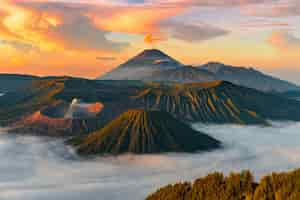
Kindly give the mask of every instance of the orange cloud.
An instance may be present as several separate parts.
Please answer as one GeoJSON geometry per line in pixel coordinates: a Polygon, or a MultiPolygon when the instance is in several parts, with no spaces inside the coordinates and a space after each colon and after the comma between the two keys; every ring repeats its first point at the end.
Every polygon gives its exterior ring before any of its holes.
{"type": "Polygon", "coordinates": [[[117,65],[121,60],[95,59],[101,57],[113,57],[122,58],[118,52],[119,49],[127,46],[128,44],[109,40],[106,36],[108,32],[119,32],[137,34],[145,34],[151,32],[160,32],[159,22],[184,12],[184,8],[180,7],[171,7],[167,8],[157,5],[153,5],[138,7],[125,5],[115,5],[107,3],[99,4],[59,2],[44,0],[37,1],[7,0],[0,0],[0,59],[3,63],[0,67],[0,72],[23,73],[32,73],[42,75],[52,74],[61,75],[66,74],[70,75],[94,77],[102,72],[109,70],[109,67],[117,65]]]}
{"type": "Polygon", "coordinates": [[[140,34],[155,33],[162,35],[160,23],[163,21],[182,13],[187,9],[187,6],[176,6],[176,4],[168,5],[152,4],[140,6],[119,5],[106,3],[93,4],[84,2],[68,3],[63,1],[53,2],[45,0],[37,1],[7,0],[1,0],[5,3],[5,7],[1,5],[0,12],[1,19],[0,20],[0,35],[15,42],[20,42],[29,43],[33,46],[37,46],[41,51],[84,50],[117,50],[127,45],[123,43],[113,42],[106,38],[106,34],[112,32],[118,32],[130,34],[140,34]]]}
{"type": "Polygon", "coordinates": [[[91,20],[76,8],[71,5],[67,5],[60,3],[38,2],[33,2],[29,1],[25,2],[21,1],[5,1],[5,6],[1,7],[1,13],[4,13],[0,20],[0,37],[20,43],[29,43],[43,51],[92,50],[92,51],[97,50],[116,51],[127,44],[122,43],[116,43],[107,39],[106,36],[107,32],[96,27],[91,20]]]}
{"type": "Polygon", "coordinates": [[[287,51],[290,50],[294,51],[297,50],[299,51],[300,49],[300,38],[298,38],[293,35],[290,32],[283,30],[279,31],[273,31],[271,35],[268,39],[268,42],[273,46],[281,50],[287,51]]]}
{"type": "MultiPolygon", "coordinates": [[[[246,41],[240,39],[234,32],[226,38],[219,37],[228,33],[231,27],[227,27],[225,23],[226,31],[216,25],[221,22],[212,25],[196,21],[207,14],[199,15],[195,20],[187,24],[184,19],[182,23],[171,19],[184,13],[194,6],[203,7],[217,7],[214,14],[224,14],[216,10],[228,7],[236,7],[244,5],[259,5],[264,2],[274,2],[274,0],[169,0],[147,0],[142,3],[131,3],[125,0],[37,0],[0,0],[0,57],[1,63],[0,72],[33,73],[43,75],[51,74],[62,75],[66,74],[70,75],[94,77],[132,56],[148,46],[144,43],[152,43],[170,37],[171,39],[164,43],[159,43],[157,47],[163,49],[187,63],[195,63],[218,59],[225,62],[238,62],[238,64],[250,64],[256,60],[254,64],[273,65],[299,63],[299,56],[287,57],[283,60],[271,46],[256,41],[257,46],[248,49],[246,41]],[[120,32],[120,39],[109,39],[108,35],[112,32],[120,32]],[[145,36],[145,41],[141,41],[135,34],[145,36]],[[195,43],[204,40],[210,41],[200,45],[195,43]],[[189,51],[178,51],[178,48],[189,49],[189,51]],[[244,52],[237,56],[234,52],[238,51],[244,52]],[[127,41],[131,43],[129,48],[128,44],[119,41],[127,41]],[[218,37],[216,40],[210,40],[210,39],[218,37]],[[128,33],[134,35],[129,37],[128,33]],[[238,47],[233,48],[234,44],[238,47]],[[279,59],[274,61],[275,57],[279,59]]],[[[297,38],[281,33],[273,33],[268,42],[274,46],[287,49],[296,48],[297,38]]],[[[286,7],[280,8],[282,13],[299,12],[290,4],[286,7]]],[[[263,23],[262,27],[270,26],[274,27],[274,24],[263,23]]],[[[276,26],[288,26],[284,21],[276,26]]],[[[289,2],[298,2],[298,0],[289,0],[289,2]]],[[[269,7],[262,10],[266,13],[269,7]]]]}
{"type": "Polygon", "coordinates": [[[160,22],[180,14],[184,12],[188,7],[174,6],[166,7],[158,5],[157,6],[135,7],[120,7],[117,10],[113,9],[110,16],[103,16],[97,13],[92,13],[88,14],[92,19],[93,17],[94,22],[98,27],[108,31],[138,34],[144,34],[156,32],[160,32],[160,22]]]}
{"type": "Polygon", "coordinates": [[[144,38],[144,42],[147,44],[153,44],[164,39],[163,36],[158,36],[151,33],[147,34],[146,34],[144,38]]]}

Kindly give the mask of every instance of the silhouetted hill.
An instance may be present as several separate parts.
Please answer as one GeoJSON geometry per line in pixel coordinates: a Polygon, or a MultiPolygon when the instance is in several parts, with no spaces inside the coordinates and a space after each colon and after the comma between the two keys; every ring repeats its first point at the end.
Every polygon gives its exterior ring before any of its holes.
{"type": "Polygon", "coordinates": [[[4,93],[9,91],[13,91],[22,88],[23,86],[31,83],[31,81],[39,79],[39,77],[29,75],[13,74],[0,74],[0,93],[2,92],[4,93]]]}
{"type": "Polygon", "coordinates": [[[149,153],[172,152],[190,152],[210,150],[220,146],[219,142],[209,136],[194,130],[187,125],[177,120],[169,114],[165,112],[159,111],[133,110],[129,110],[115,119],[103,128],[83,138],[77,140],[75,146],[78,146],[78,152],[81,154],[110,154],[135,153],[140,154],[149,153]]]}
{"type": "Polygon", "coordinates": [[[292,200],[300,199],[300,169],[286,173],[273,173],[262,178],[259,183],[254,182],[254,179],[252,175],[248,170],[241,173],[232,173],[226,177],[221,173],[214,173],[199,179],[192,183],[187,182],[183,183],[178,183],[173,185],[169,185],[160,189],[146,198],[146,200],[292,200]]]}
{"type": "Polygon", "coordinates": [[[274,94],[280,95],[284,97],[290,98],[293,99],[300,100],[300,91],[287,91],[289,92],[276,93],[274,94]]]}
{"type": "Polygon", "coordinates": [[[300,87],[293,84],[289,82],[285,81],[279,79],[263,73],[254,69],[254,68],[237,67],[215,62],[211,62],[206,64],[198,67],[201,69],[207,70],[215,75],[215,79],[219,80],[223,80],[231,82],[235,84],[247,87],[269,92],[275,91],[280,92],[294,90],[300,90],[300,87]]]}

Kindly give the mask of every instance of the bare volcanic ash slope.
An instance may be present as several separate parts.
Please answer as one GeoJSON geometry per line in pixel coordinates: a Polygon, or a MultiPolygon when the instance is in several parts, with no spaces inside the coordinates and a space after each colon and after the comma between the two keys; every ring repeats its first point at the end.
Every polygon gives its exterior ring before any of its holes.
{"type": "Polygon", "coordinates": [[[83,155],[94,154],[111,154],[115,155],[125,153],[132,153],[141,154],[167,152],[188,152],[205,151],[214,149],[220,147],[220,142],[205,134],[196,131],[184,123],[177,120],[168,113],[159,111],[137,110],[129,110],[112,121],[102,129],[82,138],[72,140],[74,145],[78,147],[78,152],[83,155]]]}

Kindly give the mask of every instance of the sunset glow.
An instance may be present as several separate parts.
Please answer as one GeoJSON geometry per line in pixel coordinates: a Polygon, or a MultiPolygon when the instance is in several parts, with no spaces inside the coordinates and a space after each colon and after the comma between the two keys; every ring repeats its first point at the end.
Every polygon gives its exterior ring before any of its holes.
{"type": "Polygon", "coordinates": [[[300,83],[300,78],[295,78],[295,73],[300,73],[300,12],[300,4],[298,0],[214,0],[210,1],[204,0],[62,0],[0,0],[0,73],[19,73],[43,75],[70,75],[94,78],[108,71],[146,48],[158,48],[187,64],[200,64],[210,61],[218,61],[228,64],[255,67],[263,71],[278,75],[284,68],[286,72],[283,78],[300,83]]]}

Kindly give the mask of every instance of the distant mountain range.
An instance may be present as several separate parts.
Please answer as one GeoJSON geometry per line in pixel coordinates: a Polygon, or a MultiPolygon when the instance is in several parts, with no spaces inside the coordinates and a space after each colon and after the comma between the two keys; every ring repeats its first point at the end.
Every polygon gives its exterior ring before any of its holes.
{"type": "Polygon", "coordinates": [[[187,83],[202,82],[217,80],[223,80],[231,82],[235,84],[268,92],[282,92],[300,90],[300,87],[292,83],[267,75],[252,68],[238,67],[227,65],[221,63],[213,62],[198,66],[187,66],[174,59],[161,51],[154,49],[144,51],[115,69],[101,77],[98,79],[105,80],[137,80],[150,81],[173,82],[187,83]]]}
{"type": "Polygon", "coordinates": [[[136,109],[127,111],[112,121],[107,125],[105,127],[86,136],[73,139],[72,144],[77,148],[79,153],[84,155],[103,154],[112,154],[116,155],[124,153],[134,153],[139,154],[169,152],[188,152],[205,151],[214,149],[220,147],[220,142],[205,134],[196,131],[187,125],[177,120],[168,113],[166,112],[151,110],[140,110],[136,109]]]}
{"type": "MultiPolygon", "coordinates": [[[[136,56],[104,75],[98,78],[100,80],[135,80],[153,82],[168,82],[189,83],[210,82],[208,81],[224,80],[239,85],[267,92],[276,93],[296,93],[300,92],[300,87],[292,83],[268,75],[254,69],[255,68],[238,67],[222,64],[223,63],[211,62],[203,65],[195,66],[188,66],[176,60],[159,50],[155,49],[148,49],[150,50],[145,50],[136,56]]],[[[13,91],[23,87],[35,80],[56,78],[54,77],[41,77],[29,75],[13,74],[0,74],[0,93],[4,93],[9,91],[13,91]]]]}
{"type": "Polygon", "coordinates": [[[300,87],[294,84],[265,74],[252,68],[237,67],[221,64],[223,63],[214,63],[212,62],[198,67],[208,71],[214,74],[216,79],[228,81],[233,83],[239,85],[256,89],[269,92],[278,92],[291,91],[300,90],[300,87]]]}

